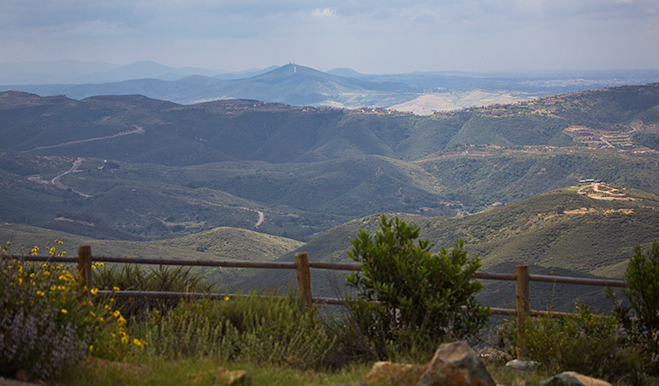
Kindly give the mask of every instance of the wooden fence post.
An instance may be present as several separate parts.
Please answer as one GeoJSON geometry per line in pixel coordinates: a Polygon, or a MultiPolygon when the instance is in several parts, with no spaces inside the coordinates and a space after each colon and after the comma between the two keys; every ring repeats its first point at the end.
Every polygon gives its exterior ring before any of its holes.
{"type": "Polygon", "coordinates": [[[78,253],[78,261],[79,283],[79,293],[80,297],[85,297],[89,295],[89,292],[92,288],[92,279],[91,256],[91,245],[83,245],[78,247],[77,251],[78,253]]]}
{"type": "Polygon", "coordinates": [[[517,358],[521,360],[526,358],[526,349],[524,325],[526,318],[528,318],[530,314],[530,300],[529,271],[528,265],[516,265],[516,300],[517,322],[518,348],[517,346],[517,358]]]}
{"type": "Polygon", "coordinates": [[[307,307],[312,307],[312,292],[311,287],[310,268],[308,258],[308,254],[305,252],[295,254],[296,269],[299,295],[307,307]]]}

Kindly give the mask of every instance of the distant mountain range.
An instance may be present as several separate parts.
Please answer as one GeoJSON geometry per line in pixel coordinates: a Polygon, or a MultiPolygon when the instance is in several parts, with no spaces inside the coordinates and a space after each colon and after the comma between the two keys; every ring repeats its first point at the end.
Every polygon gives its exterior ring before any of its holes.
{"type": "Polygon", "coordinates": [[[0,91],[11,89],[35,93],[42,96],[63,95],[76,99],[100,95],[124,95],[139,94],[152,98],[187,104],[226,99],[253,99],[266,102],[278,102],[302,106],[320,106],[356,108],[364,106],[391,108],[423,114],[500,103],[510,103],[535,97],[602,87],[650,83],[659,81],[659,71],[616,71],[562,72],[511,74],[488,74],[457,72],[443,72],[375,75],[363,74],[346,67],[324,72],[294,64],[230,73],[193,67],[175,68],[148,61],[138,62],[123,66],[101,63],[88,63],[69,61],[52,62],[8,63],[0,64],[0,87],[0,91]]]}
{"type": "Polygon", "coordinates": [[[194,75],[198,75],[223,79],[229,79],[246,78],[266,72],[278,67],[274,66],[263,69],[255,69],[237,72],[230,72],[193,67],[174,68],[151,61],[144,61],[136,62],[126,65],[120,65],[98,62],[82,62],[70,60],[61,60],[57,61],[48,61],[17,63],[17,62],[0,63],[0,84],[9,85],[68,85],[93,83],[94,84],[107,83],[138,79],[156,79],[172,81],[194,75]]]}
{"type": "Polygon", "coordinates": [[[268,102],[277,102],[295,105],[322,105],[338,107],[351,106],[355,107],[378,104],[387,99],[393,104],[406,101],[415,97],[415,87],[402,83],[373,82],[352,78],[347,78],[331,75],[302,66],[289,64],[262,74],[243,79],[223,80],[199,75],[195,75],[174,81],[168,81],[156,79],[144,79],[132,80],[114,83],[75,85],[61,89],[63,94],[75,99],[81,99],[97,95],[121,95],[140,94],[150,98],[166,100],[183,104],[192,104],[217,100],[236,99],[252,99],[268,102]]]}

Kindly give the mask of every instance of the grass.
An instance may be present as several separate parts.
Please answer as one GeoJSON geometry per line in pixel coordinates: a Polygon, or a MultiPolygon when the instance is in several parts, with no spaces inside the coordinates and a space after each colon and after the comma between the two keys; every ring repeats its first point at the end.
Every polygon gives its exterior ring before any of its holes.
{"type": "MultiPolygon", "coordinates": [[[[62,381],[70,386],[84,386],[88,385],[103,386],[113,386],[119,384],[129,384],[135,386],[176,386],[184,384],[195,385],[194,379],[203,374],[209,374],[222,368],[232,371],[244,370],[251,380],[253,385],[284,385],[297,386],[357,384],[372,370],[372,363],[363,364],[336,371],[323,372],[313,371],[302,371],[284,367],[266,366],[260,366],[253,363],[244,363],[228,362],[214,358],[206,358],[194,360],[186,360],[168,361],[161,358],[147,358],[138,362],[150,369],[151,373],[146,375],[133,373],[118,369],[110,369],[106,371],[90,371],[83,366],[76,366],[64,374],[62,381]]],[[[488,364],[488,370],[498,385],[522,385],[521,380],[528,385],[539,385],[541,381],[554,375],[542,371],[522,372],[511,369],[502,364],[488,364]]],[[[406,386],[410,383],[392,384],[388,382],[371,382],[372,386],[406,386]]],[[[209,381],[208,377],[204,380],[209,381]]]]}
{"type": "Polygon", "coordinates": [[[208,357],[203,359],[167,360],[160,358],[146,358],[138,362],[150,369],[151,373],[147,375],[132,373],[123,369],[109,369],[105,371],[90,371],[83,366],[77,366],[63,376],[62,381],[70,386],[86,385],[109,386],[120,384],[128,384],[136,386],[149,386],[208,385],[212,384],[212,373],[221,368],[233,371],[238,370],[244,370],[254,385],[286,385],[297,386],[356,383],[366,375],[370,369],[368,364],[333,372],[303,371],[287,367],[265,366],[253,363],[228,362],[221,359],[208,357]]]}

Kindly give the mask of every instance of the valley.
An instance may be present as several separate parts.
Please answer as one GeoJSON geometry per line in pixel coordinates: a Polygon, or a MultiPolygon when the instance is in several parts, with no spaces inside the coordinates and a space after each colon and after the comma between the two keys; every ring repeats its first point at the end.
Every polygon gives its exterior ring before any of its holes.
{"type": "MultiPolygon", "coordinates": [[[[0,199],[0,236],[19,248],[63,238],[69,251],[82,243],[91,243],[98,254],[167,257],[182,254],[208,259],[246,259],[291,261],[294,251],[307,251],[314,261],[346,261],[349,241],[361,228],[375,229],[378,213],[396,214],[422,227],[422,235],[438,247],[449,247],[463,238],[470,254],[482,256],[484,269],[503,273],[522,260],[541,272],[560,271],[565,274],[619,278],[634,245],[646,245],[659,235],[657,212],[659,189],[659,83],[579,92],[514,103],[421,115],[381,108],[338,109],[236,99],[186,105],[134,95],[95,96],[77,101],[63,96],[44,97],[14,90],[0,93],[0,199]],[[579,185],[579,180],[601,180],[601,185],[579,185]]],[[[289,277],[227,270],[208,273],[226,287],[285,286],[289,277]]],[[[318,293],[332,296],[332,279],[319,278],[318,293]]]]}

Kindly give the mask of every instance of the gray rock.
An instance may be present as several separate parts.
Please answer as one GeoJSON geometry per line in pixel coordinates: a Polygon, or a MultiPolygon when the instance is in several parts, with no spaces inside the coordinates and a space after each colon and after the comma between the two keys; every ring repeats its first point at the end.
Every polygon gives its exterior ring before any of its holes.
{"type": "Polygon", "coordinates": [[[506,363],[506,367],[512,368],[512,369],[520,371],[531,371],[535,369],[539,366],[539,363],[534,361],[520,360],[516,359],[510,361],[506,363]]]}
{"type": "Polygon", "coordinates": [[[568,371],[556,375],[548,379],[541,381],[540,384],[546,386],[612,386],[611,384],[605,381],[598,379],[586,376],[572,371],[568,371]]]}
{"type": "Polygon", "coordinates": [[[423,375],[416,386],[495,386],[496,384],[476,353],[470,346],[463,342],[454,342],[441,345],[430,362],[427,370],[423,375]]]}

